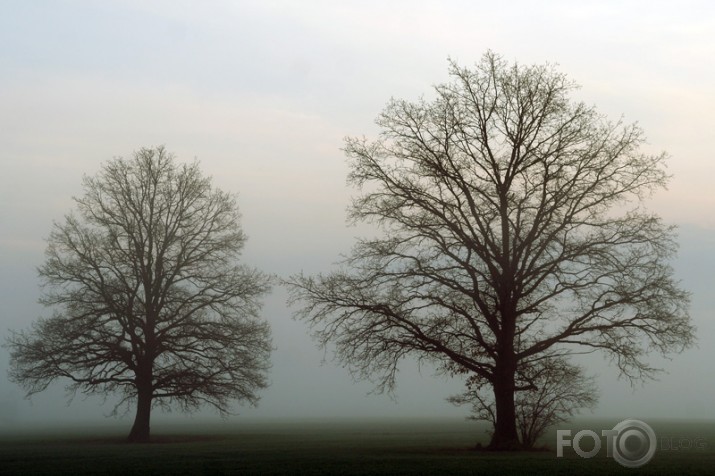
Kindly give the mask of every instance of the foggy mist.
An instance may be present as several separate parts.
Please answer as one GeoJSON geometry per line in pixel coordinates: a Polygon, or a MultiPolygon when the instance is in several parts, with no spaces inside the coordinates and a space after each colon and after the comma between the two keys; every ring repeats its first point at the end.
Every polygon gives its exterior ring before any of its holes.
{"type": "MultiPolygon", "coordinates": [[[[237,194],[243,228],[248,236],[243,262],[275,275],[327,272],[357,237],[376,232],[368,226],[348,227],[344,215],[354,191],[345,184],[347,169],[341,149],[343,136],[376,135],[374,118],[391,96],[415,99],[444,79],[448,56],[470,66],[488,47],[522,63],[551,61],[582,86],[578,97],[611,117],[640,122],[654,151],[669,151],[670,189],[653,197],[647,206],[680,229],[680,251],[673,265],[683,287],[692,293],[691,317],[698,330],[698,346],[668,360],[652,357],[650,362],[665,369],[659,380],[632,387],[599,355],[583,358],[589,374],[596,375],[601,397],[591,417],[710,418],[715,414],[715,384],[710,367],[715,358],[715,195],[711,184],[715,171],[710,142],[715,96],[715,6],[709,3],[600,2],[582,6],[572,2],[508,3],[509,7],[483,2],[415,3],[233,2],[37,2],[9,1],[0,10],[0,96],[0,343],[10,330],[28,329],[35,318],[52,314],[36,302],[40,294],[37,273],[51,226],[73,208],[71,197],[81,194],[81,176],[95,174],[101,163],[115,156],[130,156],[138,147],[165,144],[182,162],[198,158],[202,169],[220,189],[237,194]]],[[[371,393],[371,382],[357,382],[312,341],[306,324],[293,320],[285,289],[275,285],[261,312],[271,325],[274,347],[269,386],[257,407],[234,407],[239,419],[467,417],[468,409],[451,406],[445,399],[463,389],[463,380],[436,376],[433,368],[405,360],[394,396],[371,393]]],[[[22,389],[7,380],[9,351],[0,347],[0,429],[106,420],[115,400],[77,395],[70,404],[61,382],[26,401],[22,389]]],[[[206,410],[192,416],[154,411],[155,421],[218,420],[216,412],[206,410]]],[[[133,408],[119,422],[130,425],[133,408]]]]}

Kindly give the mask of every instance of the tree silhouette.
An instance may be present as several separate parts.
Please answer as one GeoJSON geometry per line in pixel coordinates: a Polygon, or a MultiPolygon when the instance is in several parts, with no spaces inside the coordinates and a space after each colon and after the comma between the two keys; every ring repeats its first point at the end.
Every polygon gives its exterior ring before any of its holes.
{"type": "Polygon", "coordinates": [[[636,126],[607,120],[593,108],[568,98],[576,86],[552,66],[510,64],[489,52],[473,70],[450,63],[451,82],[436,86],[434,100],[391,100],[376,121],[381,128],[379,139],[348,138],[344,149],[350,164],[349,182],[361,191],[348,210],[351,221],[377,224],[385,233],[381,238],[359,240],[339,270],[326,275],[291,277],[292,302],[302,304],[297,315],[309,323],[319,344],[335,346],[336,357],[350,367],[357,377],[373,379],[380,391],[393,389],[398,362],[407,355],[436,362],[442,372],[473,374],[490,385],[494,394],[495,424],[491,449],[519,448],[515,393],[539,389],[531,371],[543,359],[563,359],[575,352],[603,351],[630,380],[648,378],[656,371],[645,360],[647,352],[675,353],[692,344],[695,334],[688,315],[688,294],[678,287],[668,262],[676,250],[674,229],[643,209],[642,199],[665,185],[664,155],[643,154],[644,133],[636,126]]]}
{"type": "Polygon", "coordinates": [[[214,188],[208,178],[202,176],[197,163],[180,166],[163,147],[139,149],[131,160],[119,158],[106,163],[97,176],[83,178],[84,195],[76,201],[76,213],[67,215],[63,223],[55,223],[48,240],[45,264],[38,269],[45,288],[41,303],[55,309],[54,316],[36,321],[30,331],[13,332],[6,343],[11,352],[10,379],[22,385],[30,395],[44,390],[54,379],[69,379],[69,390],[86,394],[118,393],[122,398],[118,406],[136,401],[136,417],[128,439],[136,443],[150,439],[150,413],[153,405],[176,406],[186,412],[206,403],[227,414],[232,399],[257,403],[257,390],[265,387],[271,347],[269,325],[258,317],[259,297],[268,290],[269,278],[258,271],[236,263],[246,238],[241,229],[234,197],[214,188]]]}

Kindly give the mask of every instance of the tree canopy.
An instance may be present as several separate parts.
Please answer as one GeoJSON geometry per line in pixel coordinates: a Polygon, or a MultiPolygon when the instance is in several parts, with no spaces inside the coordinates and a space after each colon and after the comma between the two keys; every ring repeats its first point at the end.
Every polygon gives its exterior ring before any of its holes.
{"type": "Polygon", "coordinates": [[[543,379],[538,368],[563,368],[570,354],[600,351],[612,360],[625,377],[636,380],[651,377],[656,369],[647,363],[648,352],[675,353],[692,344],[695,334],[688,315],[688,293],[679,287],[669,263],[676,250],[675,229],[644,208],[644,199],[666,184],[665,153],[653,155],[643,152],[644,134],[637,125],[611,121],[590,107],[569,97],[577,86],[553,66],[511,64],[489,52],[471,70],[450,62],[451,82],[434,87],[434,99],[391,100],[376,120],[382,131],[376,140],[349,137],[344,145],[350,168],[348,181],[360,191],[349,209],[350,220],[377,224],[385,234],[371,239],[359,239],[339,270],[324,275],[291,277],[292,300],[302,305],[297,315],[309,323],[320,345],[333,345],[337,356],[359,377],[374,380],[380,390],[392,390],[399,361],[409,355],[436,362],[443,373],[465,374],[492,387],[495,401],[495,430],[491,446],[497,450],[517,446],[515,395],[554,383],[543,379]]]}
{"type": "Polygon", "coordinates": [[[7,343],[11,353],[10,378],[32,394],[42,391],[55,379],[65,379],[71,392],[89,394],[119,394],[120,404],[136,402],[137,412],[129,440],[146,441],[149,437],[150,410],[153,405],[174,406],[186,411],[207,403],[226,415],[233,399],[256,404],[259,390],[266,387],[271,345],[269,325],[259,317],[260,297],[269,290],[269,276],[238,262],[246,237],[241,228],[235,197],[213,187],[209,178],[203,176],[197,163],[180,165],[163,147],[139,149],[131,159],[116,158],[104,164],[98,176],[83,178],[84,195],[75,199],[77,209],[55,224],[48,240],[45,263],[38,269],[45,289],[41,302],[54,310],[54,315],[37,320],[30,330],[13,333],[7,343]]]}

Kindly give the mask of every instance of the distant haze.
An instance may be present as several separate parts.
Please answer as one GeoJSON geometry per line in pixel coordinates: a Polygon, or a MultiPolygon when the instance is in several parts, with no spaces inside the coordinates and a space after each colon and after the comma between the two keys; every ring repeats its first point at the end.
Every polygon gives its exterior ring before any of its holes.
{"type": "MultiPolygon", "coordinates": [[[[326,271],[352,245],[355,236],[372,233],[368,227],[346,227],[345,209],[353,192],[345,183],[347,168],[341,149],[343,136],[373,136],[379,131],[372,121],[391,96],[414,100],[432,94],[431,86],[447,80],[447,57],[470,66],[488,49],[525,64],[552,62],[582,86],[576,98],[593,105],[614,120],[638,121],[649,138],[649,152],[669,151],[670,190],[657,194],[647,205],[669,222],[680,225],[681,254],[673,264],[685,288],[692,292],[692,314],[699,336],[698,347],[654,364],[668,370],[658,381],[631,388],[601,356],[587,358],[590,373],[599,375],[600,401],[592,416],[715,418],[715,314],[715,162],[712,155],[715,67],[715,4],[709,1],[501,2],[324,2],[60,1],[8,0],[0,5],[0,238],[0,337],[3,341],[8,329],[28,328],[37,317],[51,313],[36,303],[40,293],[35,268],[43,262],[44,241],[53,223],[71,210],[83,174],[94,175],[102,162],[145,146],[165,144],[182,161],[198,158],[203,169],[221,189],[236,193],[248,237],[244,261],[277,275],[326,271]]],[[[236,408],[243,418],[466,416],[467,409],[450,406],[444,399],[462,389],[461,381],[433,376],[433,369],[405,361],[395,396],[370,395],[370,382],[357,382],[314,345],[304,324],[293,320],[284,289],[276,287],[265,303],[264,314],[272,325],[275,347],[270,386],[257,408],[236,408]]],[[[112,410],[112,400],[78,395],[69,407],[61,383],[26,401],[20,388],[7,381],[8,351],[0,348],[0,426],[100,420],[112,410]]]]}

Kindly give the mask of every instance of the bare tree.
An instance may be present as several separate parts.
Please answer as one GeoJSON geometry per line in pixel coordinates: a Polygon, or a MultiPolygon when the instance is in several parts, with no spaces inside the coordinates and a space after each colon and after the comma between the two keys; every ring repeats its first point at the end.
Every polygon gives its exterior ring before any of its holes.
{"type": "MultiPolygon", "coordinates": [[[[517,382],[516,386],[525,389],[515,393],[515,402],[516,424],[519,441],[519,448],[532,448],[549,427],[567,421],[581,409],[592,408],[596,405],[598,392],[593,378],[584,377],[582,368],[570,364],[561,358],[546,358],[519,373],[528,377],[522,382],[517,382]]],[[[496,425],[496,412],[493,392],[488,381],[475,374],[467,378],[467,388],[465,392],[448,398],[450,402],[456,405],[471,405],[471,419],[488,421],[496,425]]]]}
{"type": "Polygon", "coordinates": [[[382,130],[378,140],[347,138],[345,149],[351,168],[347,181],[361,190],[348,211],[352,221],[378,224],[386,236],[359,240],[341,269],[327,275],[295,276],[288,281],[294,302],[303,303],[298,315],[310,324],[320,345],[335,344],[336,357],[346,363],[358,377],[372,378],[380,390],[392,390],[398,362],[408,354],[437,362],[446,373],[467,371],[490,383],[494,393],[496,419],[491,448],[500,449],[518,446],[514,392],[536,386],[520,371],[545,358],[564,358],[574,352],[604,351],[628,379],[648,378],[656,371],[645,360],[647,352],[675,353],[692,344],[695,332],[688,315],[688,294],[678,287],[668,262],[676,250],[675,230],[642,208],[642,199],[665,185],[664,154],[649,155],[641,151],[645,136],[637,126],[607,120],[593,108],[569,99],[575,85],[551,65],[511,65],[491,52],[472,70],[450,63],[451,83],[435,86],[435,100],[391,100],[376,121],[382,130]]]}
{"type": "Polygon", "coordinates": [[[46,262],[38,271],[44,283],[43,304],[55,308],[54,316],[38,320],[30,330],[10,334],[7,345],[11,351],[10,379],[22,385],[30,395],[44,390],[54,379],[69,379],[69,391],[87,394],[120,393],[120,405],[136,402],[136,417],[128,439],[138,443],[149,439],[151,406],[176,406],[186,412],[207,403],[226,415],[232,399],[257,403],[257,390],[265,388],[271,348],[269,325],[258,317],[259,297],[269,289],[269,278],[255,269],[236,263],[247,236],[241,230],[235,198],[213,187],[209,178],[203,177],[197,163],[178,165],[163,147],[140,149],[130,161],[120,158],[107,162],[97,176],[83,178],[84,196],[75,199],[78,213],[66,216],[63,223],[55,223],[48,240],[46,262]]]}

